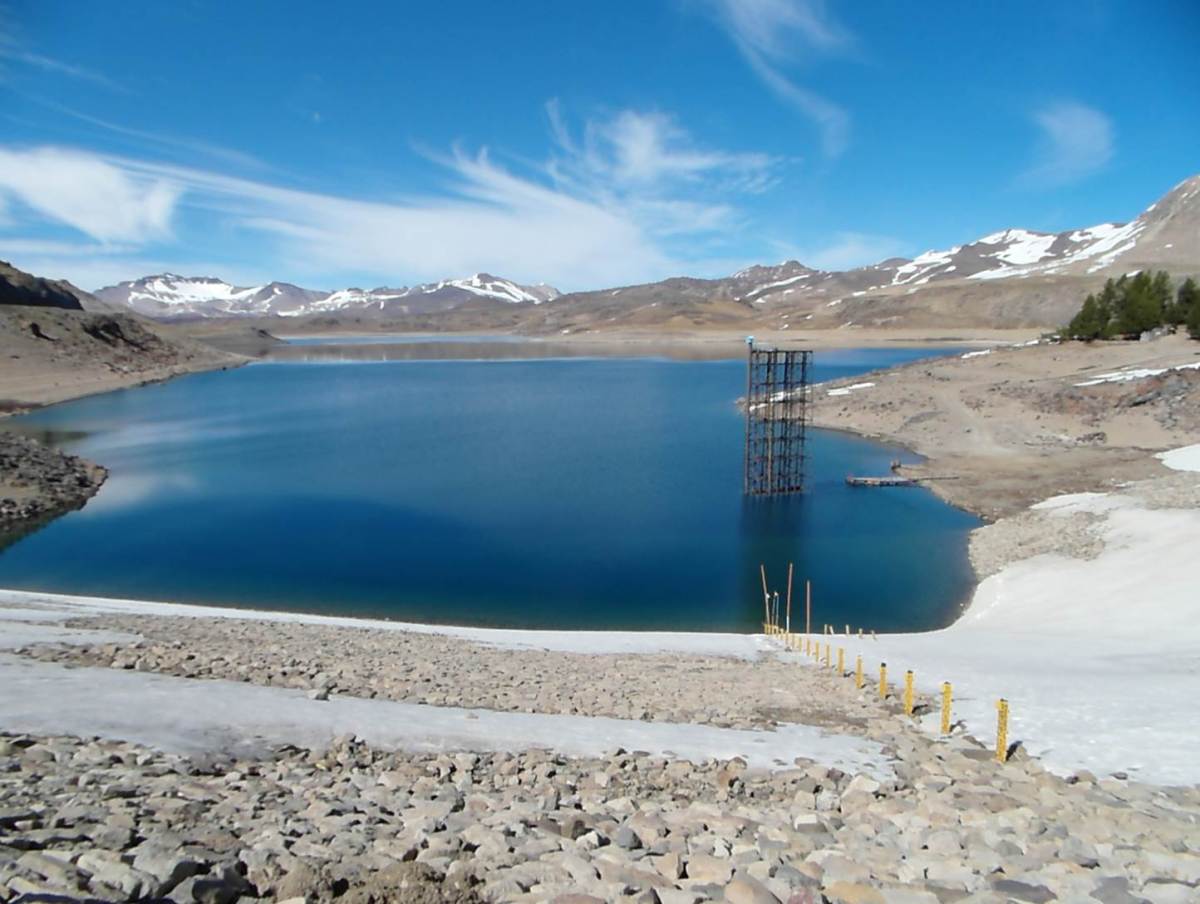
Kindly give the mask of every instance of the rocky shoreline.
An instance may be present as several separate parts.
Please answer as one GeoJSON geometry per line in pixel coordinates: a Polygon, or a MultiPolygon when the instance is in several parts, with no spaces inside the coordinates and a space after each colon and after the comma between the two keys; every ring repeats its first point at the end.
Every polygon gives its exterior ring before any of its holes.
{"type": "Polygon", "coordinates": [[[575,757],[544,749],[423,752],[381,748],[344,735],[323,746],[284,746],[254,756],[214,752],[182,756],[115,740],[23,734],[0,735],[0,902],[32,893],[114,901],[162,898],[183,904],[258,900],[355,901],[687,902],[830,902],[860,904],[1082,900],[1168,904],[1193,900],[1200,888],[1200,788],[1160,788],[1113,776],[1053,775],[1019,749],[1005,765],[960,729],[944,740],[921,729],[893,693],[881,701],[871,683],[860,692],[851,678],[776,650],[754,660],[712,655],[586,654],[510,648],[403,631],[215,618],[108,615],[67,621],[82,645],[34,643],[13,652],[66,667],[189,675],[205,683],[233,679],[306,696],[309,707],[331,707],[327,699],[382,696],[438,707],[461,703],[499,709],[752,726],[768,730],[783,720],[807,721],[883,745],[887,772],[848,774],[795,751],[795,760],[757,769],[739,758],[687,760],[628,749],[575,757]]]}
{"type": "Polygon", "coordinates": [[[76,456],[64,453],[28,437],[0,430],[0,547],[37,528],[61,514],[80,508],[97,492],[108,475],[106,469],[76,456]]]}

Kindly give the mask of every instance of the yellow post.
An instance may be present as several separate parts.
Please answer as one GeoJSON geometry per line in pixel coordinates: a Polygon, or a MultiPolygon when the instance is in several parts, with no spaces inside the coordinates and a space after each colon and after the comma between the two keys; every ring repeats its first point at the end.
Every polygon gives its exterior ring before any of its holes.
{"type": "Polygon", "coordinates": [[[837,667],[839,675],[840,676],[845,674],[844,661],[844,655],[845,651],[844,648],[839,647],[838,652],[838,663],[837,667]]]}
{"type": "Polygon", "coordinates": [[[952,685],[948,682],[944,682],[942,686],[941,732],[944,736],[950,734],[951,720],[952,692],[952,685]]]}
{"type": "Polygon", "coordinates": [[[1009,706],[1006,699],[1002,698],[997,702],[998,716],[996,750],[996,758],[999,763],[1006,763],[1008,750],[1008,743],[1007,739],[1008,731],[1009,706]]]}
{"type": "Polygon", "coordinates": [[[880,663],[879,680],[879,695],[881,699],[886,698],[887,692],[887,670],[886,663],[880,663]]]}
{"type": "Polygon", "coordinates": [[[912,715],[914,708],[914,690],[913,686],[914,674],[912,670],[907,670],[905,677],[905,682],[904,703],[906,715],[912,715]]]}
{"type": "Polygon", "coordinates": [[[826,642],[824,652],[824,663],[825,667],[829,667],[830,663],[831,651],[831,644],[828,642],[826,642]]]}
{"type": "Polygon", "coordinates": [[[860,626],[860,628],[858,628],[857,636],[860,641],[863,637],[863,630],[860,626]]]}
{"type": "Polygon", "coordinates": [[[861,655],[858,655],[856,662],[856,673],[855,671],[856,685],[857,689],[862,689],[864,685],[863,660],[861,655]]]}

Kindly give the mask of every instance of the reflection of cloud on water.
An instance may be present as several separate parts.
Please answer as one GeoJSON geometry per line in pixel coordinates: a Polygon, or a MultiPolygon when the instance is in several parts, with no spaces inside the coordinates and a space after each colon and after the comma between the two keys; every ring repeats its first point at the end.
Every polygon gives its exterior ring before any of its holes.
{"type": "Polygon", "coordinates": [[[123,424],[113,431],[95,435],[88,441],[86,453],[95,457],[98,452],[159,450],[165,446],[183,446],[195,444],[199,440],[240,438],[256,431],[245,421],[231,417],[226,418],[190,419],[123,424]]]}
{"type": "Polygon", "coordinates": [[[200,484],[196,477],[183,473],[162,473],[158,474],[142,474],[126,476],[110,475],[96,496],[90,500],[77,517],[100,515],[138,504],[159,494],[169,493],[173,495],[194,492],[200,484]]]}

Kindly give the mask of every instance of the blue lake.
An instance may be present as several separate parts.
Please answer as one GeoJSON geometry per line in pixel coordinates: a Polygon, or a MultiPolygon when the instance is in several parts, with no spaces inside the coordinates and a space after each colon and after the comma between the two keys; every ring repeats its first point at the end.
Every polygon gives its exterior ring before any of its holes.
{"type": "MultiPolygon", "coordinates": [[[[965,538],[978,519],[945,505],[923,489],[849,489],[845,474],[883,474],[903,450],[831,431],[811,432],[808,493],[797,497],[751,501],[742,497],[743,418],[734,404],[746,385],[744,360],[682,361],[644,359],[426,360],[343,363],[265,363],[77,400],[15,419],[10,426],[56,436],[61,446],[109,467],[110,479],[90,504],[0,551],[0,587],[379,616],[444,623],[577,628],[756,630],[763,617],[758,564],[765,563],[773,588],[783,590],[788,560],[795,562],[799,599],[804,578],[812,580],[815,622],[889,630],[935,628],[952,620],[972,588],[965,538]]],[[[815,355],[818,379],[846,376],[931,353],[927,350],[849,350],[815,355]]]]}

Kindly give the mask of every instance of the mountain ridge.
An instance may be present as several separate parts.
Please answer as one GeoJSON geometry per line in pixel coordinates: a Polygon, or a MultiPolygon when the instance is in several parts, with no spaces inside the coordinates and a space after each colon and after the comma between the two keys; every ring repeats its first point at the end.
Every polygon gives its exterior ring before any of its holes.
{"type": "Polygon", "coordinates": [[[98,299],[159,319],[235,316],[283,317],[335,326],[345,319],[373,327],[419,323],[423,329],[496,328],[562,333],[621,326],[701,327],[760,323],[782,329],[863,326],[933,326],[1058,327],[1076,310],[1084,294],[1107,277],[1153,266],[1182,275],[1200,274],[1200,175],[1183,180],[1128,223],[1111,222],[1056,232],[1043,232],[1016,227],[996,231],[947,249],[931,249],[910,259],[896,257],[848,270],[819,270],[795,260],[747,266],[727,277],[711,279],[677,276],[653,282],[561,294],[547,285],[526,286],[486,274],[405,288],[343,289],[323,293],[280,282],[240,289],[211,278],[184,278],[162,273],[97,291],[98,299]],[[187,297],[200,284],[215,285],[207,301],[187,297]],[[151,285],[155,281],[189,283],[185,286],[151,285]],[[482,301],[511,303],[504,311],[482,301]]]}
{"type": "Polygon", "coordinates": [[[93,294],[103,303],[119,306],[157,320],[175,320],[232,317],[301,317],[351,311],[360,313],[374,310],[379,315],[429,314],[452,309],[480,297],[511,304],[540,304],[560,296],[558,290],[544,284],[526,286],[485,273],[462,279],[449,279],[410,287],[392,288],[383,286],[365,290],[355,287],[326,291],[307,289],[288,282],[274,281],[258,286],[238,287],[215,277],[160,273],[102,288],[93,294]]]}

